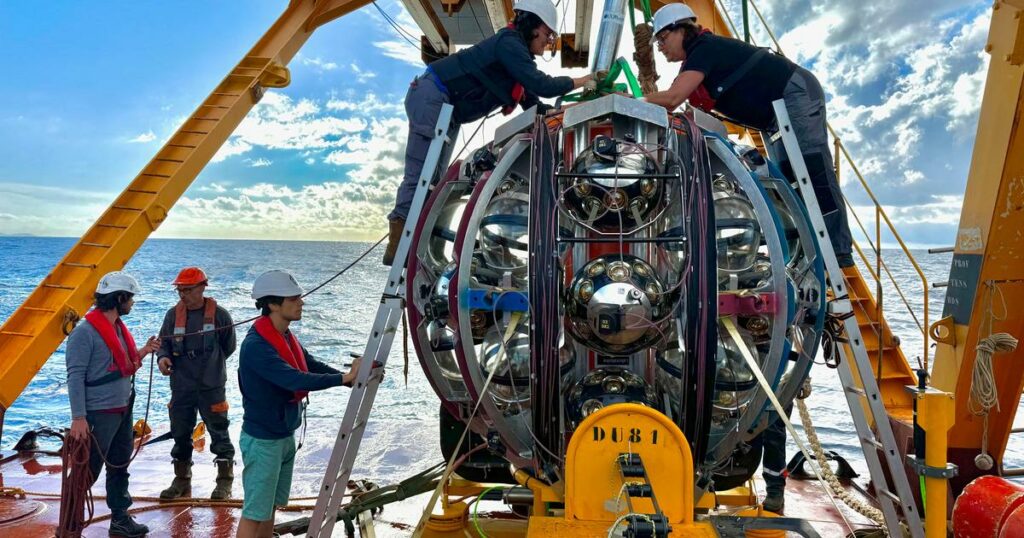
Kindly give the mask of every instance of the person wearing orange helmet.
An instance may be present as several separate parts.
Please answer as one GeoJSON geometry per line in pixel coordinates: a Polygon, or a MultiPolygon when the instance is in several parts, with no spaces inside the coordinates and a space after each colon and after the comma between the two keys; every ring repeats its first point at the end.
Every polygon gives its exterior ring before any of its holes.
{"type": "Polygon", "coordinates": [[[231,316],[211,298],[203,296],[209,280],[203,270],[197,267],[183,268],[173,283],[181,300],[166,313],[160,333],[162,345],[158,353],[158,365],[162,374],[170,377],[172,397],[169,407],[173,445],[171,455],[175,474],[171,486],[161,492],[161,499],[173,499],[190,495],[193,444],[192,435],[198,411],[212,439],[211,449],[217,469],[216,486],[211,495],[211,499],[225,499],[230,497],[233,480],[233,469],[235,450],[228,433],[229,419],[225,390],[226,380],[226,359],[236,350],[236,337],[231,316]]]}

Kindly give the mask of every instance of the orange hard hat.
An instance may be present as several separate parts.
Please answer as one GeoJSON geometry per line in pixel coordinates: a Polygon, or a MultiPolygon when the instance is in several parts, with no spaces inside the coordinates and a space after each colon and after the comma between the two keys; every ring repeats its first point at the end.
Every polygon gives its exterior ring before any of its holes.
{"type": "Polygon", "coordinates": [[[203,270],[198,267],[187,267],[182,269],[172,284],[176,286],[192,286],[206,283],[208,279],[203,270]]]}

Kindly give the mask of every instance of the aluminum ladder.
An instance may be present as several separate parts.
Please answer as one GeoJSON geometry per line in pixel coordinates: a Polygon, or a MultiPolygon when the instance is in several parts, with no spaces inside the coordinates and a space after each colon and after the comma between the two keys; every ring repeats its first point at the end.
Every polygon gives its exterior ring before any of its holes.
{"type": "MultiPolygon", "coordinates": [[[[880,392],[877,381],[871,374],[872,370],[856,317],[851,315],[843,319],[844,327],[856,366],[856,372],[852,367],[845,346],[839,346],[841,357],[838,370],[844,392],[877,496],[890,535],[901,536],[900,517],[897,506],[901,509],[911,536],[915,538],[923,538],[924,532],[921,520],[880,392]],[[864,402],[876,426],[873,432],[865,412],[864,402]],[[882,451],[888,472],[888,477],[876,451],[882,451]]],[[[829,303],[829,312],[838,316],[853,312],[843,272],[839,265],[818,203],[784,101],[780,99],[772,102],[779,130],[771,139],[781,138],[798,185],[798,190],[808,211],[825,263],[834,297],[829,303]]]]}
{"type": "Polygon", "coordinates": [[[330,537],[340,508],[382,376],[405,305],[405,270],[412,234],[426,201],[436,174],[450,156],[456,130],[449,130],[453,109],[452,105],[444,104],[441,110],[427,154],[403,233],[393,261],[361,363],[325,474],[307,532],[309,537],[330,537]]]}

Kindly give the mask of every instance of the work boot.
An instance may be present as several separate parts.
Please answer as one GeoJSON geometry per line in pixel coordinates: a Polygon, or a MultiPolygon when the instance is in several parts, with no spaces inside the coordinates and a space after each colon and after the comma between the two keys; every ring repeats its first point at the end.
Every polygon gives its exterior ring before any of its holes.
{"type": "Polygon", "coordinates": [[[784,491],[771,491],[767,493],[762,505],[764,510],[778,514],[782,514],[784,509],[784,491]]]}
{"type": "Polygon", "coordinates": [[[405,225],[405,219],[398,218],[389,221],[389,234],[388,243],[383,258],[383,265],[388,266],[392,265],[405,225]]]}
{"type": "Polygon", "coordinates": [[[146,525],[138,523],[129,515],[125,514],[112,518],[109,529],[109,536],[114,537],[118,537],[133,538],[146,536],[150,529],[146,525]]]}
{"type": "Polygon", "coordinates": [[[216,459],[215,463],[217,467],[216,487],[211,494],[210,498],[214,500],[230,499],[233,480],[233,461],[225,459],[216,459]]]}
{"type": "Polygon", "coordinates": [[[191,472],[192,461],[174,461],[173,463],[175,476],[169,488],[162,490],[159,497],[163,500],[169,500],[187,496],[190,489],[192,473],[191,472]]]}

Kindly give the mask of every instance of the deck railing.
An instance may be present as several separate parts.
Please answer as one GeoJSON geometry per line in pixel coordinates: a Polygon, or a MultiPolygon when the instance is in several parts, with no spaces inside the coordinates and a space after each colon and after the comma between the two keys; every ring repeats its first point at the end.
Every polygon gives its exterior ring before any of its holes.
{"type": "MultiPolygon", "coordinates": [[[[869,247],[868,252],[873,252],[874,260],[870,260],[864,249],[854,240],[854,247],[875,284],[875,297],[878,321],[883,320],[883,281],[880,274],[884,271],[900,298],[903,305],[910,314],[921,333],[923,339],[922,362],[920,366],[927,371],[929,358],[929,286],[926,275],[897,230],[895,226],[858,168],[852,156],[833,126],[829,124],[828,129],[833,139],[836,177],[840,179],[841,163],[845,161],[874,206],[874,235],[868,232],[856,211],[848,211],[854,218],[862,232],[869,247]],[[883,258],[881,243],[883,223],[889,234],[894,238],[903,254],[913,267],[921,282],[923,303],[923,312],[920,319],[900,285],[883,258]]],[[[780,43],[761,11],[753,0],[741,0],[747,2],[779,54],[785,55],[780,43]]],[[[740,35],[722,0],[716,0],[735,37],[740,35]]],[[[883,329],[880,322],[874,329],[881,343],[883,329]]],[[[851,207],[848,198],[844,195],[847,207],[851,207]]],[[[751,42],[757,44],[751,32],[751,42]]]]}

